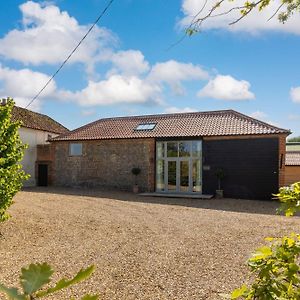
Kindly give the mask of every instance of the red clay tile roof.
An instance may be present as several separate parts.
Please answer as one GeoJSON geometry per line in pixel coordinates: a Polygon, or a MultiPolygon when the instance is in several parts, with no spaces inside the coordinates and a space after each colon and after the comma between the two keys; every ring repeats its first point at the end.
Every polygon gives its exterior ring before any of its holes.
{"type": "Polygon", "coordinates": [[[286,152],[286,160],[285,165],[288,166],[300,166],[300,151],[295,151],[293,152],[286,152]]]}
{"type": "Polygon", "coordinates": [[[101,119],[53,139],[53,141],[61,141],[65,140],[69,141],[82,140],[119,139],[132,138],[148,138],[189,137],[212,136],[243,135],[280,134],[280,133],[289,134],[288,130],[282,129],[252,118],[232,110],[222,110],[224,111],[201,112],[151,115],[124,117],[101,119]],[[146,130],[140,131],[134,130],[138,125],[145,123],[157,123],[153,130],[146,130]]]}
{"type": "Polygon", "coordinates": [[[15,121],[21,121],[22,123],[22,127],[45,131],[54,133],[61,134],[69,132],[69,130],[62,125],[51,118],[45,115],[28,110],[20,107],[14,106],[13,109],[12,116],[12,120],[15,121]]]}

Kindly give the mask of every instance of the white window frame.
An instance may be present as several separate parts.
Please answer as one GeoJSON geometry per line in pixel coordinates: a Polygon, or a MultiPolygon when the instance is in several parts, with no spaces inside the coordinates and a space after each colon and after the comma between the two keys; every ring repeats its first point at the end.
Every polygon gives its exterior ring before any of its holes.
{"type": "Polygon", "coordinates": [[[82,156],[83,150],[83,148],[82,143],[70,143],[69,146],[69,156],[82,156]],[[80,153],[74,153],[74,151],[72,151],[72,146],[74,146],[75,145],[80,145],[80,153]]]}

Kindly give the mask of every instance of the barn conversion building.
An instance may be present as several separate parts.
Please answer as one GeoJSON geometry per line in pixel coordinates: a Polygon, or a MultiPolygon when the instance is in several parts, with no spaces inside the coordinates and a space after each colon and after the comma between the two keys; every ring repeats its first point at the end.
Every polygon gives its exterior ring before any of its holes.
{"type": "Polygon", "coordinates": [[[225,197],[261,199],[269,199],[284,183],[285,161],[285,141],[289,131],[263,122],[232,110],[154,115],[108,118],[99,120],[57,137],[51,140],[55,152],[54,163],[54,184],[68,186],[102,186],[121,189],[131,190],[135,180],[131,172],[133,167],[141,168],[141,172],[137,177],[137,183],[142,191],[166,193],[214,194],[218,186],[217,170],[222,170],[224,176],[221,181],[221,186],[225,197]]]}

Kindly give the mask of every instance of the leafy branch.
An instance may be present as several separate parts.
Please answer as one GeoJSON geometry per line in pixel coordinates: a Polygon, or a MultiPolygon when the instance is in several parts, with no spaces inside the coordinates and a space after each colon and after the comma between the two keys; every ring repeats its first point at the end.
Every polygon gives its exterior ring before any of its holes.
{"type": "Polygon", "coordinates": [[[248,261],[248,265],[252,272],[256,273],[256,278],[253,284],[249,288],[245,285],[233,291],[231,295],[231,299],[237,299],[241,298],[250,300],[251,299],[267,300],[278,299],[299,299],[300,295],[300,269],[299,265],[300,251],[300,235],[293,233],[291,235],[280,238],[266,238],[267,241],[272,242],[269,246],[264,246],[256,250],[252,256],[248,261]]]}
{"type": "Polygon", "coordinates": [[[286,216],[292,216],[296,213],[300,211],[300,182],[297,182],[287,187],[283,187],[279,189],[279,193],[274,195],[276,200],[277,198],[281,203],[280,208],[276,211],[280,212],[284,212],[286,216]]]}
{"type": "MultiPolygon", "coordinates": [[[[45,285],[51,282],[51,277],[54,272],[50,265],[46,263],[38,263],[34,264],[30,264],[28,268],[21,268],[20,282],[22,289],[22,293],[16,288],[12,287],[12,288],[6,286],[0,283],[0,292],[3,292],[7,296],[9,300],[32,300],[42,298],[59,291],[81,282],[87,279],[91,276],[95,269],[93,265],[85,269],[81,269],[73,278],[68,280],[64,278],[58,281],[54,286],[44,290],[45,285]]],[[[91,295],[87,294],[80,299],[83,300],[95,300],[99,299],[98,295],[91,295]]],[[[69,299],[74,300],[74,298],[69,299]]]]}
{"type": "MultiPolygon", "coordinates": [[[[300,299],[300,235],[293,233],[288,236],[284,236],[280,238],[266,238],[269,244],[256,250],[248,261],[248,266],[255,275],[255,279],[251,286],[243,285],[239,288],[233,291],[231,295],[231,299],[262,300],[279,300],[288,299],[293,300],[300,299]]],[[[300,181],[288,187],[282,187],[275,196],[282,204],[278,211],[284,212],[286,216],[291,216],[300,211],[300,181]]]]}
{"type": "MultiPolygon", "coordinates": [[[[243,5],[234,6],[227,10],[223,12],[218,13],[219,8],[225,3],[225,0],[220,0],[215,3],[208,11],[203,17],[201,15],[207,6],[208,1],[206,0],[203,5],[193,18],[186,30],[186,35],[190,36],[200,31],[202,26],[204,22],[211,18],[222,17],[220,16],[229,15],[235,11],[240,11],[240,16],[232,20],[228,25],[233,25],[239,22],[246,17],[256,8],[261,11],[270,5],[271,0],[264,0],[252,1],[246,0],[243,5]]],[[[296,12],[300,12],[300,0],[282,0],[275,10],[273,14],[269,17],[267,21],[269,21],[277,15],[279,22],[284,23],[296,12]],[[284,11],[280,11],[284,9],[284,11]]],[[[236,1],[234,0],[227,0],[233,3],[236,1]]]]}

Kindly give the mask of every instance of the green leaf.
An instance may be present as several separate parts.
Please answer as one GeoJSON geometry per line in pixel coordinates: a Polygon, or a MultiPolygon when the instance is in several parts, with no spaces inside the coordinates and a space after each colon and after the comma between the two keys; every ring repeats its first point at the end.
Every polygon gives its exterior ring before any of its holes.
{"type": "Polygon", "coordinates": [[[295,273],[296,272],[299,270],[299,266],[297,264],[293,263],[289,264],[289,269],[290,271],[295,273]]]}
{"type": "Polygon", "coordinates": [[[231,299],[237,299],[245,295],[248,291],[248,289],[246,285],[241,286],[243,287],[234,290],[231,295],[231,299]]]}
{"type": "Polygon", "coordinates": [[[44,285],[50,282],[50,278],[54,271],[50,268],[52,267],[46,263],[41,264],[37,263],[38,264],[30,264],[28,268],[29,269],[23,268],[21,270],[22,275],[20,277],[22,286],[25,294],[30,295],[31,295],[38,290],[44,285]]]}
{"type": "Polygon", "coordinates": [[[95,266],[93,265],[85,269],[81,269],[76,275],[75,277],[70,280],[68,280],[64,278],[57,282],[57,283],[54,287],[50,288],[45,291],[43,291],[36,293],[36,297],[39,298],[43,297],[63,289],[80,282],[90,277],[93,272],[94,272],[95,268],[95,266]]]}
{"type": "Polygon", "coordinates": [[[10,300],[26,300],[25,296],[20,294],[19,293],[18,289],[16,288],[10,288],[3,286],[5,285],[0,284],[0,291],[1,291],[7,295],[10,300]]]}
{"type": "Polygon", "coordinates": [[[255,261],[263,259],[265,259],[273,254],[272,250],[271,248],[267,246],[264,246],[260,248],[256,250],[256,251],[250,259],[250,261],[255,261]]]}
{"type": "Polygon", "coordinates": [[[97,295],[90,295],[89,294],[85,295],[85,296],[80,299],[82,300],[98,300],[99,298],[99,296],[97,295]]]}

